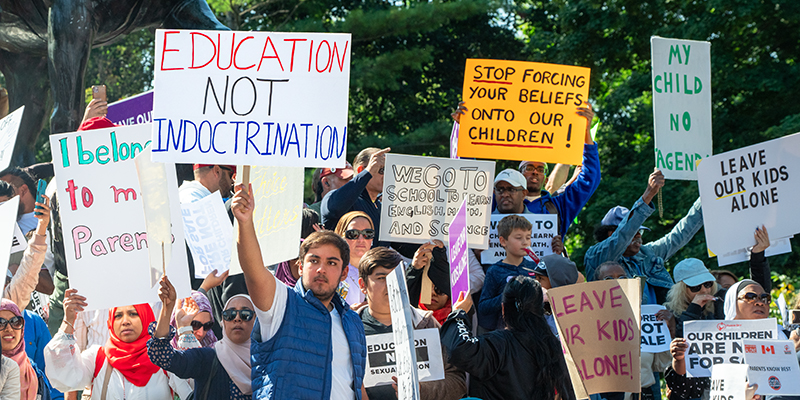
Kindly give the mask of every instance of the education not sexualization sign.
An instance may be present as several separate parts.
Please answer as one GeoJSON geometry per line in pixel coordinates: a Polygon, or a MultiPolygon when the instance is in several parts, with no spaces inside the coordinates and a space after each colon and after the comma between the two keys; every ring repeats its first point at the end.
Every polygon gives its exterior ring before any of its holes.
{"type": "MultiPolygon", "coordinates": [[[[150,145],[150,124],[120,127],[54,135],[50,139],[59,197],[67,266],[71,284],[90,300],[88,309],[102,309],[122,305],[150,302],[157,297],[158,285],[151,287],[148,270],[150,264],[144,210],[134,157],[150,145]],[[97,285],[98,282],[120,281],[124,280],[125,286],[97,285]]],[[[174,165],[168,164],[166,168],[170,207],[173,244],[182,247],[184,242],[183,228],[174,165]]],[[[180,296],[187,296],[190,290],[186,251],[173,251],[171,261],[167,261],[166,272],[180,296]]]]}
{"type": "Polygon", "coordinates": [[[683,40],[651,37],[654,127],[655,131],[655,152],[656,168],[661,169],[667,179],[697,180],[696,160],[709,157],[712,153],[711,88],[710,42],[683,40]]]}
{"type": "Polygon", "coordinates": [[[488,159],[533,160],[552,163],[581,164],[587,120],[576,114],[576,108],[588,99],[590,68],[530,62],[483,59],[467,59],[466,64],[462,98],[468,110],[461,118],[458,139],[458,156],[488,159]]]}
{"type": "Polygon", "coordinates": [[[312,167],[344,167],[346,153],[351,34],[167,30],[156,30],[155,89],[152,138],[154,161],[169,162],[312,167]]]}

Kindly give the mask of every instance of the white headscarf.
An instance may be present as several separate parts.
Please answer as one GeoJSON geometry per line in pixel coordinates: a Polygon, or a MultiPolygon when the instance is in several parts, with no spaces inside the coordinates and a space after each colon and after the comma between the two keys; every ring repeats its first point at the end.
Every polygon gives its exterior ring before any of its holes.
{"type": "Polygon", "coordinates": [[[728,288],[725,298],[724,306],[725,316],[725,320],[734,320],[737,316],[737,305],[739,292],[747,286],[755,284],[761,286],[756,282],[749,279],[744,279],[744,280],[737,282],[728,288]]]}
{"type": "MultiPolygon", "coordinates": [[[[223,338],[216,343],[215,348],[218,359],[236,386],[246,395],[252,394],[251,377],[250,346],[251,342],[249,336],[246,342],[239,344],[234,343],[224,334],[223,338]]],[[[251,309],[256,310],[249,295],[239,294],[230,298],[225,305],[223,310],[227,309],[232,300],[238,297],[247,299],[250,304],[251,309]]],[[[223,325],[228,322],[223,320],[223,325]]]]}

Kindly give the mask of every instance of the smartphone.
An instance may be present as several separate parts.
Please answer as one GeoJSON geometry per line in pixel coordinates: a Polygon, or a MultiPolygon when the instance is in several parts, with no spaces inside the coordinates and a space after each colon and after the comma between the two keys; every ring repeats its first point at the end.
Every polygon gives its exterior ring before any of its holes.
{"type": "MultiPolygon", "coordinates": [[[[39,178],[37,186],[36,202],[40,203],[44,203],[45,192],[47,187],[47,182],[39,178]]],[[[42,213],[37,211],[35,211],[35,215],[42,215],[42,213]]],[[[42,209],[42,207],[38,206],[34,207],[37,209],[42,209]]]]}
{"type": "Polygon", "coordinates": [[[106,86],[104,85],[93,85],[92,88],[92,98],[104,101],[107,101],[106,86]]]}

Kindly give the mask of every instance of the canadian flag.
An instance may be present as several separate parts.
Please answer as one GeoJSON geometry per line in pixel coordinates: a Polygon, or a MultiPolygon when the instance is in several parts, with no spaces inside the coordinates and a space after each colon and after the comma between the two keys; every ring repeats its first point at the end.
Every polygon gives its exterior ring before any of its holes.
{"type": "Polygon", "coordinates": [[[774,347],[773,345],[767,346],[762,345],[761,344],[762,354],[765,354],[770,353],[774,355],[775,354],[774,347]]]}

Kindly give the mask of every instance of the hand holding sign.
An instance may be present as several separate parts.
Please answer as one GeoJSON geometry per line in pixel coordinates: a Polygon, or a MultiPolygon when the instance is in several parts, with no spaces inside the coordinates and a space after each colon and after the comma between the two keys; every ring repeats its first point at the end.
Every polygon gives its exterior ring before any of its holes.
{"type": "Polygon", "coordinates": [[[252,216],[255,205],[254,199],[252,193],[252,185],[249,183],[247,190],[243,184],[239,184],[235,186],[235,192],[231,207],[232,212],[234,216],[239,224],[253,224],[252,216]]]}
{"type": "Polygon", "coordinates": [[[86,297],[79,295],[77,289],[71,288],[65,291],[63,304],[64,314],[64,323],[69,326],[65,330],[63,324],[61,330],[70,335],[74,330],[74,324],[78,312],[82,312],[88,305],[86,301],[86,297]]]}
{"type": "Polygon", "coordinates": [[[757,228],[754,234],[755,242],[756,240],[756,245],[752,249],[751,253],[759,253],[765,251],[770,245],[770,241],[768,233],[766,227],[762,224],[761,228],[757,228]]]}
{"type": "Polygon", "coordinates": [[[657,168],[654,168],[654,172],[649,175],[648,182],[648,186],[642,196],[643,201],[647,204],[650,204],[657,193],[663,187],[665,183],[665,179],[662,171],[657,168]]]}

